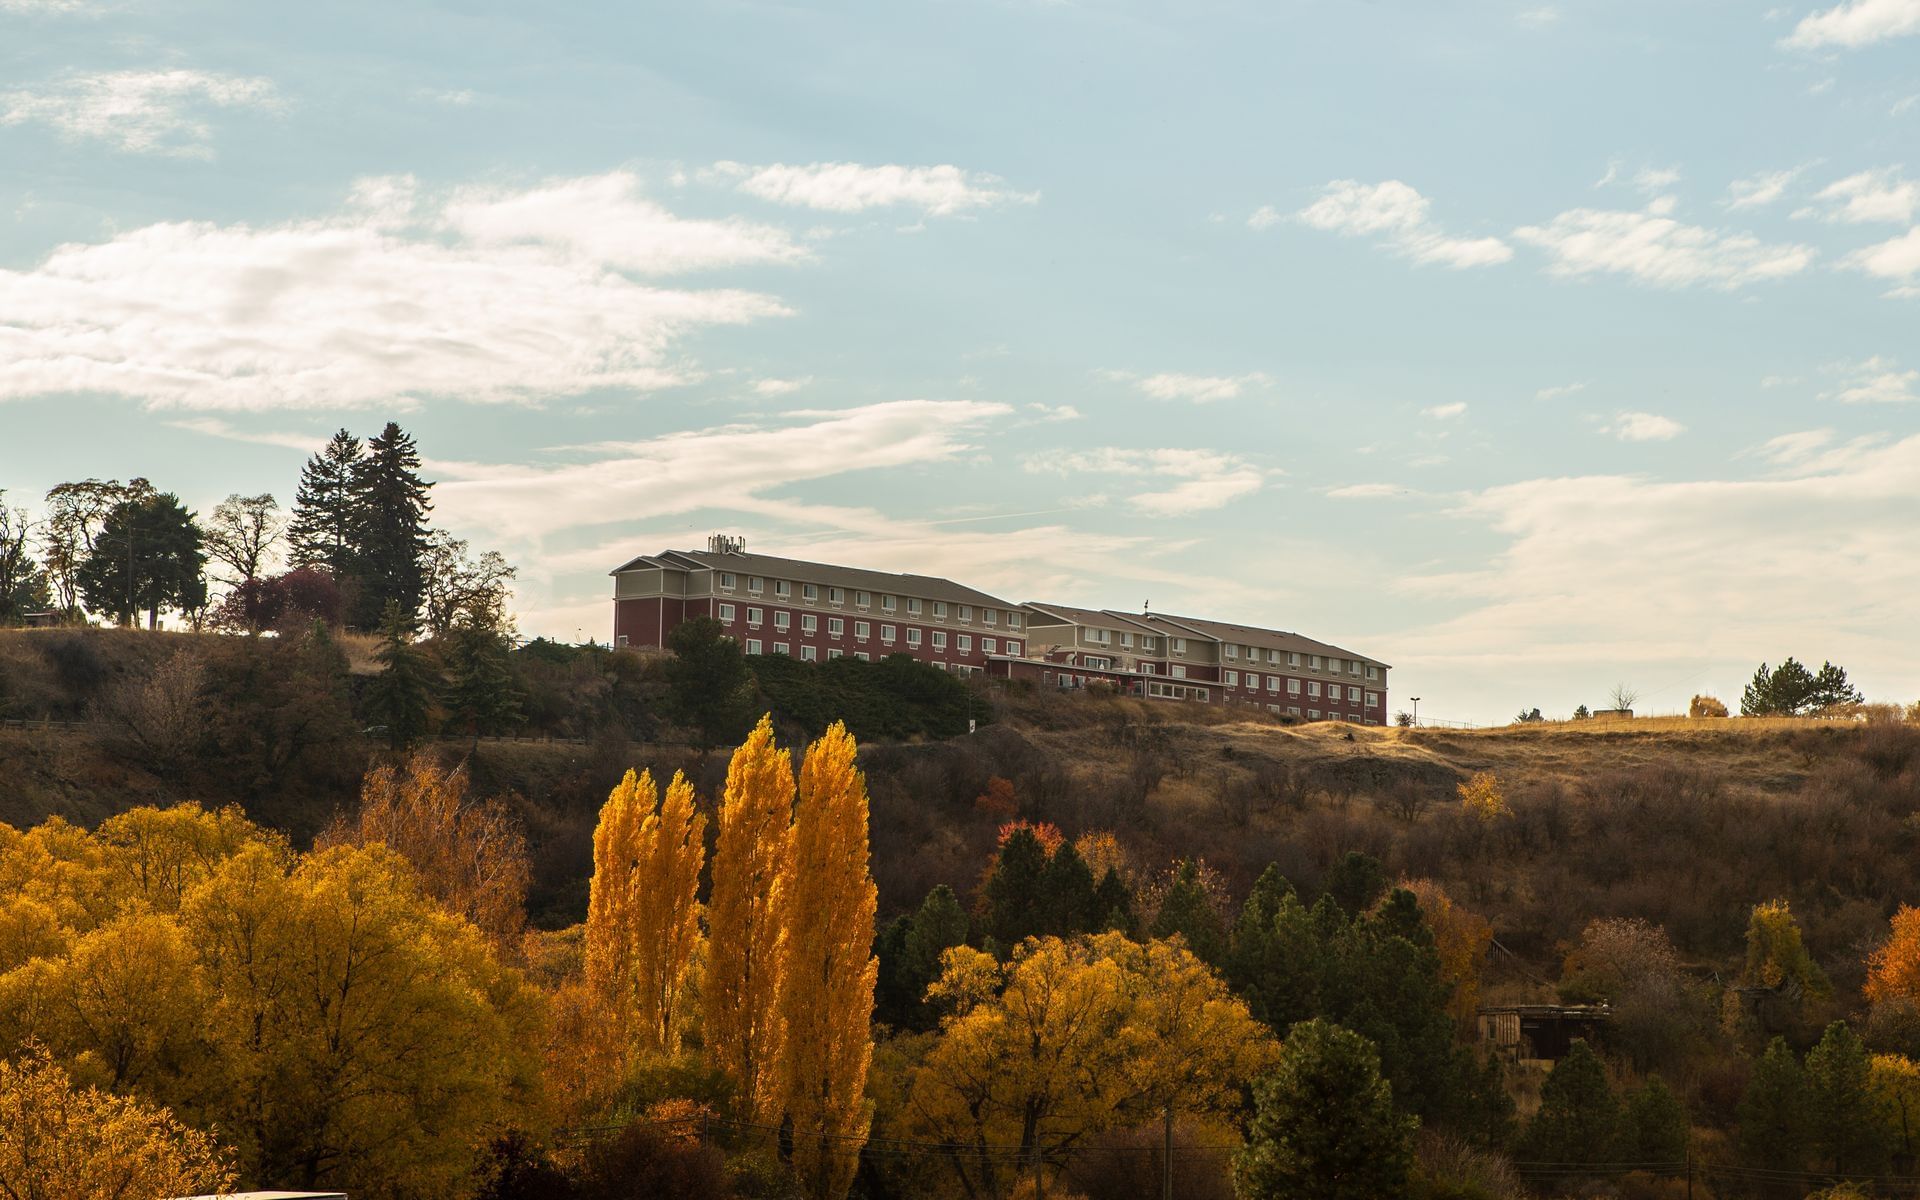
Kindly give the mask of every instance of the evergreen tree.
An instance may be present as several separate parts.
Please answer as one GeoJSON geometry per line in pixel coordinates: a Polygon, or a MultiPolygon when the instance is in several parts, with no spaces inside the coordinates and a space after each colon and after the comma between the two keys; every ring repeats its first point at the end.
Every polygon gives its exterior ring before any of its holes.
{"type": "Polygon", "coordinates": [[[354,575],[357,528],[353,481],[362,452],[362,443],[343,428],[303,466],[287,535],[291,567],[322,567],[343,583],[354,575]]]}
{"type": "Polygon", "coordinates": [[[1679,1099],[1658,1075],[1653,1075],[1629,1096],[1625,1108],[1622,1134],[1624,1157],[1633,1162],[1648,1164],[1671,1164],[1685,1161],[1687,1157],[1690,1122],[1685,1108],[1679,1099]]]}
{"type": "Polygon", "coordinates": [[[1256,1110],[1235,1163],[1236,1192],[1244,1200],[1366,1200],[1405,1195],[1412,1161],[1412,1138],[1418,1122],[1394,1108],[1390,1086],[1381,1078],[1375,1049],[1360,1035],[1324,1020],[1295,1024],[1286,1038],[1276,1071],[1254,1087],[1256,1110]]]}
{"type": "Polygon", "coordinates": [[[1763,662],[1743,692],[1741,709],[1744,716],[1791,716],[1812,714],[1835,706],[1861,703],[1862,695],[1850,684],[1845,669],[1825,661],[1817,675],[1790,656],[1776,668],[1771,669],[1763,662]]]}
{"type": "Polygon", "coordinates": [[[1870,1084],[1870,1059],[1862,1042],[1843,1021],[1835,1021],[1828,1027],[1819,1043],[1807,1054],[1804,1068],[1809,1146],[1817,1163],[1836,1174],[1863,1174],[1876,1172],[1886,1165],[1888,1148],[1870,1084]]]}
{"type": "Polygon", "coordinates": [[[928,986],[940,976],[942,952],[967,941],[970,920],[950,887],[942,883],[930,891],[916,912],[898,917],[879,938],[880,974],[877,1020],[901,1029],[922,1030],[933,1028],[934,1014],[924,1001],[928,986]]]}
{"type": "Polygon", "coordinates": [[[1621,1126],[1619,1107],[1602,1064],[1583,1039],[1575,1039],[1569,1053],[1554,1066],[1542,1088],[1541,1103],[1524,1137],[1524,1156],[1535,1162],[1571,1165],[1615,1162],[1619,1149],[1621,1126]]]}
{"type": "Polygon", "coordinates": [[[1039,925],[1041,933],[1064,937],[1099,931],[1106,913],[1099,903],[1096,886],[1091,870],[1070,842],[1060,846],[1049,859],[1041,883],[1039,925]]]}
{"type": "Polygon", "coordinates": [[[149,629],[157,626],[159,610],[167,607],[194,614],[206,606],[207,594],[202,533],[193,516],[172,493],[154,493],[143,480],[135,480],[120,503],[108,512],[90,550],[78,568],[77,580],[88,608],[113,615],[120,624],[131,625],[139,613],[146,612],[149,629]]]}
{"type": "Polygon", "coordinates": [[[509,640],[494,630],[463,623],[446,634],[445,662],[448,678],[443,699],[451,722],[470,733],[476,745],[482,733],[495,733],[510,727],[520,715],[520,701],[508,658],[509,640]]]}
{"type": "Polygon", "coordinates": [[[695,734],[702,750],[738,740],[753,721],[754,679],[737,640],[727,635],[719,621],[705,617],[682,622],[667,634],[667,644],[674,657],[666,665],[669,704],[676,720],[695,734]]]}
{"type": "Polygon", "coordinates": [[[1202,961],[1217,967],[1223,963],[1226,951],[1226,934],[1223,925],[1199,879],[1197,863],[1190,859],[1183,861],[1172,882],[1168,887],[1149,931],[1151,937],[1161,940],[1178,934],[1184,938],[1189,950],[1202,961]]]}
{"type": "Polygon", "coordinates": [[[984,889],[986,904],[986,933],[993,939],[1001,955],[1010,954],[1023,939],[1041,934],[1042,896],[1049,855],[1031,829],[1022,826],[1009,834],[1002,845],[984,889]]]}
{"type": "Polygon", "coordinates": [[[420,478],[418,453],[413,439],[391,421],[380,434],[367,440],[365,454],[354,463],[351,476],[351,528],[355,590],[352,607],[361,628],[371,627],[389,603],[397,605],[410,619],[419,612],[425,591],[426,517],[432,506],[427,496],[431,485],[420,478]]]}
{"type": "Polygon", "coordinates": [[[1348,851],[1328,872],[1324,889],[1348,915],[1356,916],[1364,912],[1386,892],[1388,882],[1383,868],[1376,859],[1357,851],[1348,851]]]}
{"type": "Polygon", "coordinates": [[[376,656],[383,670],[368,683],[365,695],[365,710],[375,724],[383,727],[393,749],[402,749],[411,745],[427,732],[433,693],[437,682],[429,659],[412,641],[410,621],[397,605],[389,603],[380,631],[382,641],[376,656]]]}
{"type": "Polygon", "coordinates": [[[1119,932],[1133,936],[1135,924],[1132,893],[1115,867],[1109,866],[1095,893],[1096,910],[1101,914],[1098,930],[1119,932]]]}
{"type": "Polygon", "coordinates": [[[1739,1142],[1746,1165],[1784,1172],[1797,1172],[1805,1166],[1808,1128],[1806,1079],[1785,1038],[1775,1037],[1753,1070],[1738,1110],[1739,1142]]]}

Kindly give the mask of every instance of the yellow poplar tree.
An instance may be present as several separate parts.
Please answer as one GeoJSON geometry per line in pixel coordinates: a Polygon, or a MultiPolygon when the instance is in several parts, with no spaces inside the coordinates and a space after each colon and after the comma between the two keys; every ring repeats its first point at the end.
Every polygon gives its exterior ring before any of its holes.
{"type": "Polygon", "coordinates": [[[781,1004],[786,943],[782,907],[791,879],[791,823],[794,789],[790,752],[776,748],[769,717],[764,716],[730,761],[723,802],[719,810],[708,917],[710,950],[703,996],[705,1037],[711,1063],[734,1080],[741,1110],[750,1120],[774,1122],[781,1114],[779,1067],[783,1035],[781,1004]]]}
{"type": "Polygon", "coordinates": [[[868,799],[864,777],[855,764],[857,745],[842,723],[837,722],[810,746],[802,767],[793,822],[791,883],[784,902],[788,940],[787,977],[782,1006],[786,1028],[783,1077],[786,1108],[793,1127],[793,1165],[805,1193],[816,1200],[839,1200],[850,1186],[872,1115],[864,1090],[872,1057],[871,1020],[878,964],[872,953],[877,895],[869,870],[868,799]]]}
{"type": "Polygon", "coordinates": [[[602,808],[594,836],[594,868],[590,883],[584,970],[588,990],[605,1005],[613,1020],[616,1044],[625,1046],[635,1003],[635,917],[633,877],[642,856],[641,826],[657,800],[651,776],[628,771],[602,808]]]}
{"type": "MultiPolygon", "coordinates": [[[[696,813],[693,788],[682,773],[676,772],[657,811],[648,813],[640,829],[638,867],[632,876],[634,927],[633,975],[637,1002],[636,1037],[643,1051],[671,1054],[679,1052],[683,998],[700,936],[697,888],[703,863],[705,819],[696,813]]],[[[654,790],[650,779],[646,780],[642,796],[654,790]]]]}

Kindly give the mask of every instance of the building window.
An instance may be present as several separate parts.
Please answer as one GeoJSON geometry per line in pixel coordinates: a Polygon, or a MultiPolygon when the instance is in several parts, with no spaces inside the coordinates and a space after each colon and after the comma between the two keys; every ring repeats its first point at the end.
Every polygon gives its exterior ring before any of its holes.
{"type": "Polygon", "coordinates": [[[935,601],[933,605],[933,614],[936,619],[945,619],[947,615],[947,603],[935,601]]]}
{"type": "Polygon", "coordinates": [[[844,603],[845,596],[843,589],[836,587],[829,587],[828,594],[829,603],[836,605],[840,605],[844,603]]]}
{"type": "Polygon", "coordinates": [[[1150,675],[1157,673],[1157,665],[1149,662],[1147,663],[1140,663],[1138,666],[1140,673],[1150,675]]]}
{"type": "Polygon", "coordinates": [[[911,615],[919,615],[922,611],[922,602],[919,598],[909,597],[907,600],[907,612],[911,615]]]}
{"type": "Polygon", "coordinates": [[[805,602],[816,602],[818,599],[818,590],[817,585],[809,583],[802,585],[802,597],[805,602]]]}
{"type": "Polygon", "coordinates": [[[871,601],[871,597],[869,593],[865,591],[856,591],[854,599],[856,607],[864,609],[870,607],[871,601]]]}
{"type": "Polygon", "coordinates": [[[1228,670],[1224,672],[1224,684],[1229,687],[1238,686],[1239,680],[1239,673],[1234,670],[1228,670]]]}
{"type": "Polygon", "coordinates": [[[1319,720],[1321,717],[1321,711],[1317,709],[1308,709],[1308,716],[1310,720],[1319,720]]]}
{"type": "Polygon", "coordinates": [[[1321,684],[1317,681],[1310,681],[1307,686],[1307,694],[1311,697],[1318,698],[1321,694],[1321,684]]]}
{"type": "Polygon", "coordinates": [[[720,620],[725,623],[730,623],[734,621],[735,617],[735,606],[731,604],[723,603],[718,606],[718,615],[720,620]]]}
{"type": "Polygon", "coordinates": [[[856,652],[854,657],[863,662],[867,662],[870,661],[870,656],[865,652],[856,652]]]}
{"type": "Polygon", "coordinates": [[[1323,670],[1323,657],[1316,655],[1309,657],[1309,668],[1313,670],[1323,670]]]}
{"type": "Polygon", "coordinates": [[[1298,718],[1301,714],[1301,709],[1295,706],[1289,706],[1286,711],[1288,715],[1298,718]]]}
{"type": "Polygon", "coordinates": [[[1091,643],[1101,646],[1107,646],[1110,641],[1110,631],[1103,629],[1089,629],[1088,638],[1091,643]]]}
{"type": "Polygon", "coordinates": [[[992,638],[982,638],[982,647],[983,653],[990,655],[997,653],[996,646],[996,640],[992,638]]]}
{"type": "Polygon", "coordinates": [[[749,577],[748,586],[749,595],[758,595],[762,593],[764,589],[764,580],[760,577],[749,577]]]}
{"type": "Polygon", "coordinates": [[[1110,669],[1112,664],[1109,658],[1094,656],[1086,656],[1082,665],[1089,669],[1105,670],[1110,669]]]}
{"type": "Polygon", "coordinates": [[[763,609],[756,607],[749,607],[747,610],[747,622],[750,627],[757,628],[763,623],[763,609]]]}
{"type": "Polygon", "coordinates": [[[881,607],[883,611],[891,612],[896,609],[897,602],[895,597],[891,595],[882,595],[881,600],[881,607]]]}
{"type": "Polygon", "coordinates": [[[1021,645],[1019,641],[1015,640],[1008,640],[1006,643],[1006,653],[1011,656],[1018,656],[1021,652],[1021,645]]]}
{"type": "Polygon", "coordinates": [[[1358,702],[1361,698],[1361,689],[1358,687],[1348,687],[1348,700],[1351,702],[1358,702]]]}
{"type": "Polygon", "coordinates": [[[856,621],[854,628],[855,641],[865,641],[869,638],[871,626],[869,622],[863,621],[856,621]]]}
{"type": "Polygon", "coordinates": [[[790,655],[790,647],[789,643],[779,642],[773,643],[773,653],[776,655],[790,655]]]}
{"type": "Polygon", "coordinates": [[[1365,668],[1365,678],[1370,681],[1378,680],[1378,668],[1374,666],[1370,665],[1365,668]]]}
{"type": "Polygon", "coordinates": [[[1222,646],[1223,657],[1228,660],[1237,660],[1239,653],[1238,647],[1231,644],[1227,644],[1222,646]]]}
{"type": "Polygon", "coordinates": [[[719,576],[719,585],[721,590],[728,591],[734,590],[737,582],[734,574],[722,572],[719,576]]]}
{"type": "Polygon", "coordinates": [[[817,648],[811,645],[803,645],[801,648],[801,656],[802,661],[809,662],[817,661],[818,655],[817,648]]]}
{"type": "Polygon", "coordinates": [[[1297,696],[1301,694],[1301,681],[1296,678],[1289,678],[1287,682],[1287,689],[1290,695],[1297,696]]]}
{"type": "Polygon", "coordinates": [[[1378,694],[1373,692],[1366,692],[1364,700],[1365,707],[1378,707],[1380,702],[1378,694]]]}
{"type": "Polygon", "coordinates": [[[881,640],[887,644],[892,644],[896,639],[896,626],[889,624],[883,624],[880,629],[881,640]]]}
{"type": "Polygon", "coordinates": [[[972,639],[971,635],[963,634],[957,635],[956,648],[958,652],[965,653],[971,652],[972,646],[972,639]]]}
{"type": "Polygon", "coordinates": [[[1183,663],[1174,663],[1173,670],[1167,673],[1177,679],[1185,679],[1187,676],[1187,664],[1183,663]]]}
{"type": "Polygon", "coordinates": [[[1141,640],[1141,647],[1143,651],[1148,653],[1157,652],[1158,648],[1158,640],[1157,636],[1143,636],[1141,640]]]}
{"type": "Polygon", "coordinates": [[[776,629],[784,631],[790,628],[791,620],[791,614],[785,610],[778,610],[774,615],[774,625],[776,629]]]}
{"type": "Polygon", "coordinates": [[[757,639],[748,639],[746,643],[746,655],[755,656],[762,654],[762,642],[757,639]]]}
{"type": "Polygon", "coordinates": [[[906,642],[909,647],[919,647],[922,643],[922,630],[917,627],[909,627],[906,634],[906,642]]]}
{"type": "Polygon", "coordinates": [[[1288,668],[1298,669],[1300,665],[1300,655],[1296,652],[1290,652],[1286,655],[1288,668]]]}
{"type": "Polygon", "coordinates": [[[1273,676],[1266,677],[1267,689],[1270,692],[1278,692],[1280,687],[1280,681],[1279,677],[1273,676]]]}
{"type": "Polygon", "coordinates": [[[775,593],[777,597],[787,598],[791,596],[791,581],[781,580],[775,581],[775,593]]]}
{"type": "Polygon", "coordinates": [[[830,617],[828,620],[828,631],[830,636],[837,638],[843,636],[844,632],[844,619],[836,617],[830,617]]]}
{"type": "Polygon", "coordinates": [[[813,614],[803,614],[801,620],[801,626],[803,633],[812,634],[817,632],[817,617],[813,614]]]}
{"type": "Polygon", "coordinates": [[[958,620],[963,623],[970,623],[972,619],[972,609],[970,605],[963,604],[958,606],[958,620]]]}
{"type": "Polygon", "coordinates": [[[983,624],[987,626],[995,626],[997,622],[997,610],[987,609],[982,609],[982,616],[983,624]]]}
{"type": "Polygon", "coordinates": [[[1016,612],[1011,612],[1007,614],[1007,629],[1016,629],[1020,628],[1020,614],[1016,612]]]}
{"type": "Polygon", "coordinates": [[[934,630],[931,634],[931,644],[934,649],[939,650],[943,650],[947,645],[947,635],[945,631],[939,630],[934,630]]]}
{"type": "Polygon", "coordinates": [[[828,653],[828,658],[830,661],[844,657],[844,653],[841,649],[837,648],[829,648],[828,653]]]}
{"type": "Polygon", "coordinates": [[[1172,654],[1179,655],[1184,655],[1186,652],[1186,639],[1177,637],[1170,638],[1170,649],[1172,654]]]}

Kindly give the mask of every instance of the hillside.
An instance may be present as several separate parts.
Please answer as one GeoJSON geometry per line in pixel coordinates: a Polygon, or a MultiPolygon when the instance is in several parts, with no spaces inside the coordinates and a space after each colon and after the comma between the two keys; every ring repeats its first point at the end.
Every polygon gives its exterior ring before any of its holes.
{"type": "MultiPolygon", "coordinates": [[[[1860,958],[1898,902],[1920,894],[1915,815],[1920,809],[1920,733],[1908,726],[1738,721],[1579,722],[1471,732],[1277,724],[1196,707],[1096,697],[986,692],[998,719],[970,738],[863,746],[873,797],[873,856],[883,915],[911,908],[936,883],[969,894],[1007,814],[975,804],[995,776],[1010,781],[1018,816],[1078,833],[1112,829],[1145,879],[1182,857],[1202,857],[1236,900],[1269,862],[1309,892],[1348,850],[1367,852],[1397,876],[1434,878],[1491,921],[1502,944],[1540,972],[1555,974],[1559,947],[1595,917],[1638,916],[1666,926],[1682,949],[1712,970],[1733,960],[1751,904],[1777,895],[1793,898],[1811,945],[1844,990],[1857,983],[1860,958]],[[1512,814],[1489,823],[1462,812],[1455,787],[1482,770],[1496,775],[1512,814]]],[[[289,648],[235,639],[92,630],[84,634],[0,634],[0,696],[26,725],[0,728],[0,820],[20,827],[56,814],[86,825],[133,805],[185,800],[238,805],[302,843],[355,801],[358,777],[383,748],[322,711],[282,661],[289,648]],[[201,643],[209,667],[194,723],[195,749],[184,757],[162,743],[177,733],[128,727],[125,706],[187,640],[201,643]]],[[[482,794],[510,794],[535,850],[534,916],[545,925],[576,921],[582,912],[597,807],[628,766],[687,771],[709,806],[724,780],[725,758],[600,730],[590,740],[438,742],[435,753],[467,760],[482,794]]]]}

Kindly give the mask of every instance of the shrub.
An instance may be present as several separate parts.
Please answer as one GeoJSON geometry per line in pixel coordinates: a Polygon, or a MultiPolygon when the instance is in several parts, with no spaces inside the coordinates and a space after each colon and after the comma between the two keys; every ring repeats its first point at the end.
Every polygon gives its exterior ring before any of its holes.
{"type": "Polygon", "coordinates": [[[1711,695],[1695,695],[1690,703],[1688,714],[1690,718],[1724,718],[1729,716],[1729,710],[1723,702],[1711,695]]]}
{"type": "Polygon", "coordinates": [[[1502,788],[1496,776],[1487,770],[1476,773],[1467,781],[1457,786],[1464,810],[1482,820],[1490,820],[1510,813],[1502,788]]]}

